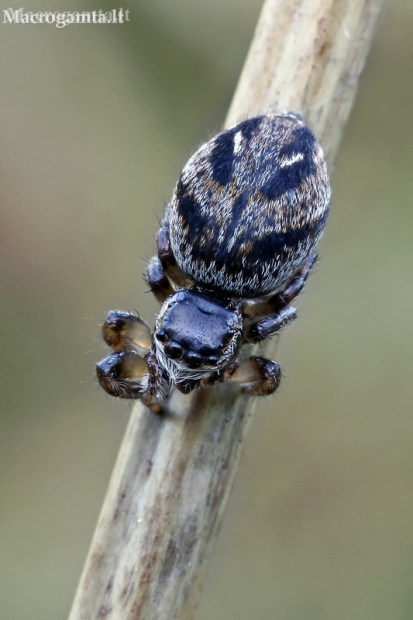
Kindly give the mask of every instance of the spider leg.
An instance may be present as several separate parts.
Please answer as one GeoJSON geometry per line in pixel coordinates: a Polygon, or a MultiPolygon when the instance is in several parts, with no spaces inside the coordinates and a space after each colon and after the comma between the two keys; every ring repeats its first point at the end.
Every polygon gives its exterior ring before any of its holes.
{"type": "Polygon", "coordinates": [[[100,361],[96,366],[96,372],[99,383],[104,390],[112,396],[127,399],[139,399],[147,406],[157,413],[161,413],[163,409],[159,402],[169,391],[166,382],[156,383],[158,377],[155,376],[152,368],[151,352],[144,358],[133,351],[117,351],[100,361]],[[158,388],[161,384],[161,390],[158,388]]]}
{"type": "Polygon", "coordinates": [[[128,399],[134,399],[141,398],[145,389],[148,375],[148,365],[145,359],[133,351],[119,351],[113,353],[99,362],[96,366],[96,371],[99,383],[108,394],[118,397],[128,399]]]}
{"type": "Polygon", "coordinates": [[[157,250],[159,259],[165,273],[172,282],[174,284],[179,288],[192,284],[191,279],[186,276],[177,263],[171,247],[169,231],[169,204],[165,211],[165,213],[161,225],[157,235],[157,250]]]}
{"type": "Polygon", "coordinates": [[[119,311],[110,311],[107,316],[102,328],[102,333],[104,341],[115,351],[132,351],[143,354],[147,353],[152,345],[151,331],[148,325],[138,316],[129,312],[119,311]]]}
{"type": "Polygon", "coordinates": [[[288,282],[284,288],[265,300],[256,302],[248,301],[243,304],[243,314],[247,319],[258,320],[263,317],[276,312],[289,305],[302,290],[307,279],[317,259],[317,255],[313,252],[306,260],[300,268],[288,282]]]}
{"type": "Polygon", "coordinates": [[[167,297],[171,295],[174,291],[174,289],[164,270],[163,266],[160,260],[157,256],[154,256],[149,262],[147,267],[144,272],[143,276],[150,289],[159,303],[163,304],[167,297]]]}
{"type": "Polygon", "coordinates": [[[281,369],[278,363],[262,357],[252,356],[235,365],[225,371],[225,377],[231,381],[239,383],[243,392],[250,395],[259,396],[264,396],[272,394],[279,387],[281,379],[281,369]]]}
{"type": "Polygon", "coordinates": [[[159,303],[163,303],[175,290],[174,285],[180,288],[191,283],[179,267],[173,254],[170,242],[169,229],[169,210],[167,206],[157,237],[157,255],[151,259],[144,273],[144,278],[159,303]]]}
{"type": "Polygon", "coordinates": [[[150,327],[138,316],[129,312],[115,311],[110,311],[107,316],[102,328],[103,337],[106,343],[113,349],[113,353],[99,362],[96,366],[96,374],[101,387],[110,395],[126,399],[139,399],[157,413],[163,411],[159,401],[166,397],[170,390],[169,384],[158,368],[155,355],[152,348],[152,339],[150,327]]]}
{"type": "Polygon", "coordinates": [[[243,337],[245,342],[252,343],[257,343],[269,338],[279,332],[289,323],[296,319],[297,315],[296,309],[292,306],[288,306],[275,313],[270,314],[249,326],[245,331],[243,337]]]}
{"type": "Polygon", "coordinates": [[[302,290],[309,275],[317,259],[317,253],[312,253],[306,260],[296,273],[292,279],[282,291],[278,293],[280,301],[284,305],[290,304],[298,295],[302,290]]]}
{"type": "Polygon", "coordinates": [[[259,342],[272,336],[278,332],[286,325],[294,320],[297,316],[296,309],[289,305],[302,290],[306,281],[317,258],[316,253],[310,255],[293,277],[282,290],[273,295],[263,302],[246,302],[243,307],[243,313],[246,318],[246,325],[244,335],[244,342],[259,342]]]}

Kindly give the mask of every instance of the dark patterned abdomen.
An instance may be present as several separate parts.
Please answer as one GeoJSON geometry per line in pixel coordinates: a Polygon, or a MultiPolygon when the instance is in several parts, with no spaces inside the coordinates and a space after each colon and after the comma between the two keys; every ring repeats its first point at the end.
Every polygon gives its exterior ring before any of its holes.
{"type": "Polygon", "coordinates": [[[196,282],[220,290],[236,297],[257,297],[273,291],[291,277],[319,241],[327,219],[330,196],[330,188],[326,165],[322,151],[314,136],[297,114],[261,116],[247,120],[219,134],[202,146],[190,159],[182,171],[169,206],[169,233],[173,253],[180,268],[196,282]]]}

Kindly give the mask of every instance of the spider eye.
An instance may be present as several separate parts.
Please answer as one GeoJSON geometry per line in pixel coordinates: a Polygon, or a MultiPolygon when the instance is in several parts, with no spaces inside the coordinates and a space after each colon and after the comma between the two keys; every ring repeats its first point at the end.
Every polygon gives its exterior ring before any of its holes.
{"type": "Polygon", "coordinates": [[[193,351],[190,351],[185,355],[184,360],[189,367],[192,368],[197,368],[201,365],[202,361],[202,357],[197,353],[193,351]]]}
{"type": "Polygon", "coordinates": [[[163,329],[159,329],[155,334],[155,337],[158,341],[163,342],[166,340],[166,334],[164,330],[163,329]]]}
{"type": "Polygon", "coordinates": [[[164,348],[165,353],[169,358],[174,359],[179,359],[182,355],[183,351],[181,346],[176,342],[174,341],[170,341],[172,342],[167,343],[164,348]]]}
{"type": "Polygon", "coordinates": [[[214,367],[217,365],[218,361],[218,356],[214,355],[209,355],[211,356],[206,357],[204,361],[206,365],[214,367]]]}

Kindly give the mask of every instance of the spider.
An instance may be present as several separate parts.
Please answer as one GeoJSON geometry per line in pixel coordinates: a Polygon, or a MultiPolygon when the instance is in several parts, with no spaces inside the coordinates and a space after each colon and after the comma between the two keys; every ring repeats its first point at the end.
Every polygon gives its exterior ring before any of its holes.
{"type": "Polygon", "coordinates": [[[166,210],[157,237],[157,255],[149,261],[144,277],[150,289],[161,304],[153,332],[138,315],[120,311],[110,311],[103,326],[103,338],[114,352],[96,365],[99,384],[111,395],[129,399],[139,399],[155,411],[162,411],[162,404],[174,387],[186,394],[199,387],[227,380],[237,383],[243,392],[256,396],[271,395],[280,385],[281,369],[277,362],[258,356],[246,356],[244,345],[262,342],[274,335],[296,318],[296,309],[290,304],[302,289],[316,259],[314,249],[322,235],[329,211],[330,189],[326,165],[321,147],[299,113],[261,115],[244,121],[220,133],[201,146],[185,165],[166,210]]]}

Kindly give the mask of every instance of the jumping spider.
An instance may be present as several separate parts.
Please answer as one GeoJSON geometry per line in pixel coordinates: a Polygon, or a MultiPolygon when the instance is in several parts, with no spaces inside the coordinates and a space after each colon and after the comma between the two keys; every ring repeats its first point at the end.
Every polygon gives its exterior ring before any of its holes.
{"type": "Polygon", "coordinates": [[[97,376],[102,387],[113,396],[140,400],[157,411],[174,386],[183,393],[227,379],[239,384],[244,392],[259,396],[274,393],[282,379],[279,363],[255,355],[243,359],[241,351],[244,344],[260,342],[272,336],[296,318],[296,310],[290,304],[302,289],[316,259],[314,249],[322,234],[328,214],[330,197],[329,181],[323,153],[314,136],[297,113],[261,116],[246,120],[219,134],[200,147],[185,166],[178,180],[171,203],[167,207],[157,237],[157,255],[150,261],[143,277],[161,305],[153,333],[139,316],[128,312],[110,311],[103,326],[103,338],[114,352],[97,365],[97,376]]]}

